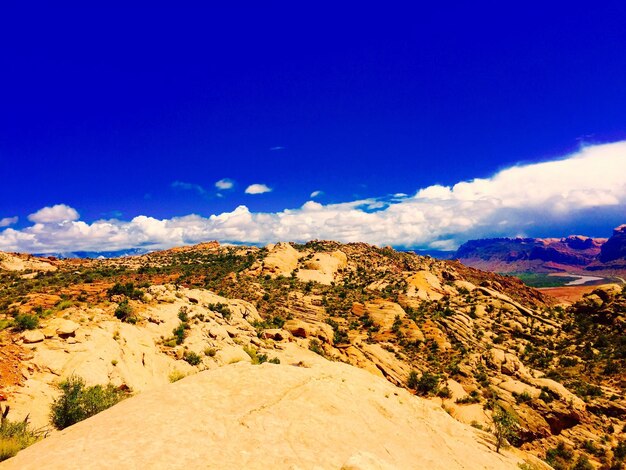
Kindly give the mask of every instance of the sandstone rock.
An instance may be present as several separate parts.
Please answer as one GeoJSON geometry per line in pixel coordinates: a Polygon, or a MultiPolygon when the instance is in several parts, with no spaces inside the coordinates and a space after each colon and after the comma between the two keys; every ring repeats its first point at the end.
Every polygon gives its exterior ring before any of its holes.
{"type": "Polygon", "coordinates": [[[429,271],[419,271],[407,279],[408,286],[407,295],[411,297],[417,297],[423,300],[440,300],[443,296],[443,289],[439,280],[434,274],[429,271]]]}
{"type": "Polygon", "coordinates": [[[29,331],[25,331],[22,335],[22,339],[25,343],[29,344],[36,343],[43,341],[45,338],[45,336],[41,330],[27,330],[29,331]]]}
{"type": "Polygon", "coordinates": [[[56,331],[57,335],[62,336],[68,336],[73,335],[80,326],[79,324],[73,321],[69,320],[64,320],[57,326],[56,331]]]}
{"type": "Polygon", "coordinates": [[[376,299],[376,300],[362,304],[354,303],[352,311],[355,315],[360,316],[367,314],[374,322],[376,324],[380,326],[382,330],[390,330],[394,323],[396,316],[402,319],[406,317],[406,313],[399,304],[381,299],[376,299]]]}
{"type": "Polygon", "coordinates": [[[331,344],[334,336],[334,333],[331,326],[327,324],[319,322],[307,322],[300,320],[287,320],[283,326],[283,329],[288,331],[294,336],[304,338],[314,337],[331,344]]]}
{"type": "Polygon", "coordinates": [[[46,327],[41,330],[44,335],[46,339],[53,338],[55,335],[56,337],[56,328],[54,328],[49,326],[47,327],[46,327]]]}
{"type": "Polygon", "coordinates": [[[268,364],[257,366],[238,364],[192,375],[172,384],[130,398],[101,413],[38,442],[2,464],[7,470],[52,469],[144,468],[159,469],[208,468],[232,469],[247,468],[426,468],[430,469],[473,468],[490,469],[515,468],[521,460],[506,451],[496,455],[492,445],[483,444],[484,434],[454,420],[438,407],[365,372],[347,365],[327,362],[308,368],[268,364]]]}
{"type": "Polygon", "coordinates": [[[265,258],[263,272],[275,276],[281,275],[287,277],[298,267],[298,261],[300,257],[300,253],[287,243],[281,242],[272,247],[269,253],[265,258]]]}
{"type": "Polygon", "coordinates": [[[217,352],[215,357],[219,363],[224,365],[233,364],[239,362],[251,362],[251,358],[241,347],[237,346],[227,346],[217,352]]]}
{"type": "Polygon", "coordinates": [[[286,339],[291,335],[288,331],[281,329],[267,329],[262,331],[261,336],[264,339],[271,339],[277,341],[281,341],[286,339]]]}

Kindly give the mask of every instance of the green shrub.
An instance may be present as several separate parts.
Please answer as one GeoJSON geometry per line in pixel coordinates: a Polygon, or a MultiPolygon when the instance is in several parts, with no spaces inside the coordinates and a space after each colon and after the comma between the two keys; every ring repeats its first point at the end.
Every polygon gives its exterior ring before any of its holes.
{"type": "Polygon", "coordinates": [[[178,315],[179,320],[184,323],[188,321],[189,317],[188,316],[188,309],[186,306],[182,306],[179,310],[178,315]]]}
{"type": "Polygon", "coordinates": [[[19,422],[13,422],[7,418],[9,407],[1,410],[2,414],[0,425],[0,462],[12,457],[21,450],[31,445],[45,436],[43,432],[32,429],[26,420],[19,422]]]}
{"type": "Polygon", "coordinates": [[[407,387],[414,390],[417,388],[419,380],[418,374],[416,371],[412,370],[409,374],[407,381],[407,387]]]}
{"type": "Polygon", "coordinates": [[[137,320],[133,313],[133,310],[129,303],[127,299],[125,299],[121,302],[120,302],[114,313],[115,317],[125,322],[132,323],[136,323],[137,320]]]}
{"type": "Polygon", "coordinates": [[[38,317],[34,315],[20,314],[14,318],[13,326],[17,331],[32,330],[38,327],[39,321],[38,317]]]}
{"type": "Polygon", "coordinates": [[[186,335],[186,327],[185,329],[186,324],[184,323],[180,323],[177,327],[173,329],[173,334],[175,338],[176,344],[179,345],[183,343],[186,335]]]}
{"type": "Polygon", "coordinates": [[[183,358],[186,362],[193,366],[195,366],[201,363],[201,358],[197,353],[190,351],[185,351],[183,358]]]}
{"type": "Polygon", "coordinates": [[[74,303],[70,300],[66,300],[60,300],[55,306],[56,309],[59,310],[64,310],[74,305],[74,303]]]}
{"type": "Polygon", "coordinates": [[[107,292],[108,296],[111,297],[115,295],[123,295],[132,299],[136,300],[140,300],[143,296],[144,292],[139,289],[136,289],[133,283],[131,282],[125,284],[117,283],[111,288],[107,292]]]}
{"type": "Polygon", "coordinates": [[[409,379],[407,385],[421,395],[426,395],[437,392],[440,379],[438,375],[433,374],[429,372],[424,372],[418,380],[415,375],[413,370],[409,375],[409,379]]]}
{"type": "Polygon", "coordinates": [[[227,304],[221,303],[211,303],[207,305],[209,309],[217,313],[220,313],[223,318],[227,320],[231,318],[232,313],[230,309],[227,304]]]}
{"type": "Polygon", "coordinates": [[[496,438],[496,452],[499,452],[502,446],[506,445],[507,440],[517,437],[519,430],[519,425],[517,419],[513,413],[498,405],[496,405],[492,414],[493,432],[496,438]]]}
{"type": "Polygon", "coordinates": [[[268,361],[268,357],[267,354],[259,354],[258,351],[251,347],[245,346],[244,345],[244,350],[250,357],[252,361],[252,364],[258,365],[268,361]]]}
{"type": "Polygon", "coordinates": [[[567,462],[569,462],[573,459],[574,453],[564,442],[560,441],[555,448],[547,449],[545,460],[551,465],[555,467],[559,466],[562,468],[568,468],[567,462]]]}
{"type": "Polygon", "coordinates": [[[321,343],[317,340],[315,339],[311,339],[309,343],[309,345],[308,349],[317,354],[323,357],[327,357],[326,356],[321,343]]]}
{"type": "Polygon", "coordinates": [[[84,380],[77,376],[72,376],[58,384],[62,394],[52,403],[50,416],[52,424],[58,429],[63,429],[98,413],[112,406],[127,397],[127,393],[118,389],[111,384],[90,386],[86,386],[84,380]]]}

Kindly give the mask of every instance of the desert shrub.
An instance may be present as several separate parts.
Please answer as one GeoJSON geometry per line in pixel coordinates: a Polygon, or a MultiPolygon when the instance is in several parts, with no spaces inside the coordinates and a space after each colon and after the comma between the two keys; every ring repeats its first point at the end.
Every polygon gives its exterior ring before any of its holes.
{"type": "Polygon", "coordinates": [[[321,356],[325,357],[325,353],[320,342],[321,341],[319,341],[315,339],[311,339],[309,343],[309,350],[321,356]]]}
{"type": "Polygon", "coordinates": [[[231,317],[232,313],[230,309],[227,304],[221,303],[211,303],[207,305],[209,309],[217,313],[220,313],[224,319],[229,320],[231,317]]]}
{"type": "Polygon", "coordinates": [[[439,385],[440,377],[436,375],[429,372],[424,372],[417,382],[415,389],[418,394],[424,395],[428,395],[432,393],[436,393],[439,385]]]}
{"type": "Polygon", "coordinates": [[[187,322],[189,318],[188,315],[188,308],[185,306],[181,306],[178,313],[178,318],[179,318],[181,322],[187,322]]]}
{"type": "Polygon", "coordinates": [[[173,383],[182,379],[187,375],[181,371],[175,370],[169,374],[169,379],[170,383],[173,383]]]}
{"type": "Polygon", "coordinates": [[[517,404],[526,403],[532,401],[532,396],[526,391],[525,391],[520,394],[513,394],[515,398],[517,404]]]}
{"type": "Polygon", "coordinates": [[[190,351],[185,351],[183,358],[186,362],[193,366],[200,364],[201,360],[201,358],[197,353],[190,351]]]}
{"type": "Polygon", "coordinates": [[[133,283],[131,282],[125,284],[117,283],[111,288],[106,291],[109,297],[116,295],[123,295],[130,298],[135,300],[139,300],[143,297],[144,293],[141,289],[136,289],[133,283]]]}
{"type": "Polygon", "coordinates": [[[205,348],[204,353],[206,356],[213,357],[215,356],[217,352],[215,348],[209,347],[207,348],[205,348]]]}
{"type": "Polygon", "coordinates": [[[468,395],[462,398],[457,399],[456,402],[458,404],[470,404],[479,403],[480,401],[480,396],[477,390],[472,390],[468,395]]]}
{"type": "Polygon", "coordinates": [[[62,394],[52,403],[50,416],[52,424],[59,430],[63,429],[98,413],[112,406],[127,397],[128,393],[120,390],[111,384],[90,386],[86,386],[84,380],[77,376],[72,376],[58,384],[62,394]]]}
{"type": "Polygon", "coordinates": [[[34,315],[23,314],[19,314],[14,318],[13,325],[14,329],[18,331],[32,330],[38,327],[39,321],[38,317],[34,315]]]}
{"type": "Polygon", "coordinates": [[[551,465],[556,468],[568,468],[569,466],[568,462],[572,460],[574,455],[573,450],[566,446],[564,442],[560,441],[556,447],[547,450],[545,460],[551,465]]]}
{"type": "Polygon", "coordinates": [[[180,323],[177,327],[172,330],[176,344],[179,345],[183,343],[186,335],[186,327],[185,329],[186,324],[184,323],[180,323]]]}
{"type": "Polygon", "coordinates": [[[115,317],[125,322],[132,323],[136,323],[137,319],[134,314],[131,306],[125,298],[122,302],[120,302],[114,313],[115,317]]]}
{"type": "Polygon", "coordinates": [[[3,410],[0,424],[0,462],[12,457],[21,450],[31,445],[45,436],[43,432],[31,428],[27,420],[16,422],[12,421],[7,418],[8,412],[8,407],[3,410]]]}
{"type": "Polygon", "coordinates": [[[496,438],[496,452],[499,452],[502,446],[506,445],[508,440],[517,437],[519,429],[519,424],[514,414],[508,410],[498,405],[496,405],[492,414],[493,432],[496,438]]]}
{"type": "Polygon", "coordinates": [[[416,371],[412,370],[409,374],[407,381],[407,387],[414,390],[417,388],[419,380],[418,374],[416,371]]]}
{"type": "Polygon", "coordinates": [[[55,306],[56,309],[59,310],[64,310],[74,305],[74,303],[70,300],[66,299],[64,300],[60,300],[55,306]]]}
{"type": "Polygon", "coordinates": [[[252,361],[252,364],[258,365],[264,363],[268,361],[268,357],[267,354],[259,354],[258,351],[251,347],[244,346],[244,350],[250,357],[252,361]]]}

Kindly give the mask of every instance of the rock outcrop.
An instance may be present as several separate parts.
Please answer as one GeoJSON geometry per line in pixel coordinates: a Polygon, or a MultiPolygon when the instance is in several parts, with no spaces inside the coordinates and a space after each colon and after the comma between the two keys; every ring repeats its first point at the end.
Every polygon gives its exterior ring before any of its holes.
{"type": "Polygon", "coordinates": [[[308,368],[268,364],[253,366],[242,363],[196,374],[173,384],[141,394],[31,446],[3,464],[6,470],[130,468],[173,469],[217,468],[221,469],[312,468],[337,469],[492,469],[519,468],[521,453],[496,453],[488,435],[456,421],[436,405],[416,397],[364,371],[342,364],[323,361],[308,368]]]}

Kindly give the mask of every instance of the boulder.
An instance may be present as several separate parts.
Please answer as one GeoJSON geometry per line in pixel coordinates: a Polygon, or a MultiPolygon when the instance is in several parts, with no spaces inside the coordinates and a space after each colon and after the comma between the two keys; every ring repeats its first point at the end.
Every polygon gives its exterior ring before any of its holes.
{"type": "Polygon", "coordinates": [[[45,337],[44,333],[40,330],[27,330],[29,331],[25,331],[22,335],[22,338],[23,342],[28,344],[37,343],[42,341],[46,338],[45,337]]]}
{"type": "Polygon", "coordinates": [[[57,335],[62,336],[69,336],[74,335],[76,331],[80,326],[79,324],[73,321],[69,320],[64,320],[57,326],[56,331],[57,335]]]}

